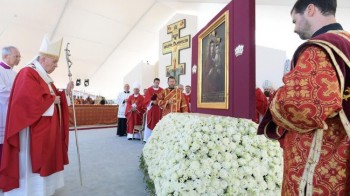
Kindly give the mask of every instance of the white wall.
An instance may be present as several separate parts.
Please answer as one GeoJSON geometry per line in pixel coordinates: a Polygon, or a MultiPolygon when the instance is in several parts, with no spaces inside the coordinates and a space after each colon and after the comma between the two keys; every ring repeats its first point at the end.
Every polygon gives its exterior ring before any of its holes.
{"type": "Polygon", "coordinates": [[[276,88],[282,85],[282,79],[284,70],[284,66],[286,59],[286,52],[282,50],[275,49],[262,46],[256,46],[256,83],[258,87],[262,88],[262,85],[265,80],[269,80],[273,83],[275,88],[276,88]]]}
{"type": "MultiPolygon", "coordinates": [[[[256,46],[256,83],[258,87],[262,88],[262,85],[265,80],[269,80],[273,82],[273,83],[276,88],[282,85],[282,81],[284,66],[286,59],[286,52],[282,50],[275,49],[262,46],[256,46]]],[[[139,82],[141,86],[141,95],[142,93],[142,89],[147,88],[152,85],[154,77],[159,77],[159,70],[164,70],[162,73],[163,77],[160,78],[161,80],[160,86],[166,88],[167,86],[167,79],[164,74],[165,70],[159,66],[158,62],[154,65],[150,65],[143,62],[140,62],[137,66],[128,73],[126,75],[123,80],[124,84],[126,83],[130,84],[132,91],[132,86],[135,81],[139,82]]],[[[118,91],[123,91],[123,86],[117,87],[118,91]]],[[[182,83],[185,85],[191,83],[182,83]]]]}
{"type": "MultiPolygon", "coordinates": [[[[300,39],[298,35],[294,33],[294,25],[290,15],[290,11],[292,7],[287,6],[256,5],[256,44],[259,45],[286,51],[286,54],[289,59],[291,59],[294,52],[299,45],[305,41],[300,39]]],[[[342,8],[338,8],[336,15],[337,21],[342,25],[345,30],[350,31],[350,26],[349,13],[350,9],[342,8]]]]}
{"type": "MultiPolygon", "coordinates": [[[[304,42],[304,41],[300,39],[298,35],[294,33],[294,26],[290,14],[291,6],[282,6],[256,5],[256,45],[257,43],[256,52],[256,82],[259,87],[261,87],[264,80],[268,79],[274,83],[275,89],[282,85],[282,81],[285,59],[291,59],[298,46],[304,42]]],[[[350,9],[346,8],[338,8],[336,15],[337,21],[342,25],[345,30],[350,30],[350,25],[349,14],[350,9]]]]}
{"type": "MultiPolygon", "coordinates": [[[[295,49],[303,42],[293,31],[294,26],[290,16],[290,6],[282,6],[256,5],[256,13],[256,83],[260,88],[264,80],[268,79],[273,82],[276,88],[282,85],[283,70],[286,59],[291,59],[295,49]]],[[[171,36],[166,33],[166,26],[182,19],[186,18],[186,28],[180,31],[181,36],[191,34],[191,38],[214,16],[216,12],[220,11],[221,7],[216,8],[208,12],[209,14],[200,11],[197,16],[182,14],[177,14],[167,22],[165,26],[159,30],[159,61],[154,66],[155,71],[145,70],[146,66],[141,66],[142,63],[139,64],[124,77],[124,82],[128,80],[130,84],[137,80],[141,83],[142,88],[147,88],[152,82],[155,76],[161,78],[161,87],[167,87],[165,72],[165,67],[171,63],[171,54],[162,55],[162,43],[169,41],[171,36]]],[[[180,82],[185,85],[191,83],[191,48],[180,51],[180,62],[186,62],[186,75],[180,76],[180,82]]],[[[336,17],[338,22],[342,24],[345,30],[350,30],[350,20],[347,20],[347,16],[350,9],[346,8],[338,8],[336,17]]],[[[119,88],[122,90],[122,86],[119,88]]]]}
{"type": "MultiPolygon", "coordinates": [[[[180,31],[180,37],[191,34],[191,41],[193,36],[197,33],[197,17],[195,16],[180,14],[176,14],[172,19],[168,21],[164,27],[160,29],[159,36],[159,73],[159,77],[161,81],[161,87],[167,87],[166,66],[170,65],[171,61],[171,54],[162,55],[162,45],[163,43],[171,40],[171,34],[167,34],[167,25],[174,23],[183,19],[186,19],[186,27],[180,31]]],[[[179,63],[186,63],[186,70],[185,75],[180,75],[180,83],[184,85],[191,85],[191,68],[192,42],[190,48],[186,49],[180,50],[180,54],[179,63]]]]}
{"type": "MultiPolygon", "coordinates": [[[[144,62],[141,62],[137,65],[127,74],[126,75],[123,80],[125,85],[125,83],[128,83],[130,85],[130,89],[132,92],[132,87],[135,82],[137,82],[141,85],[140,92],[142,95],[143,93],[143,89],[147,88],[152,85],[153,81],[153,79],[157,76],[155,75],[156,71],[155,68],[158,66],[154,65],[151,65],[144,62]]],[[[121,86],[120,89],[121,92],[123,90],[123,86],[121,86]]]]}

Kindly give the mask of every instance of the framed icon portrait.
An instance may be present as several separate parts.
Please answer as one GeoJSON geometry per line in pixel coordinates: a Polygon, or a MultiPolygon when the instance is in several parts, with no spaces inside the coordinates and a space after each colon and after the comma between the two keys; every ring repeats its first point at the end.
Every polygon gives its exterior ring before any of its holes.
{"type": "Polygon", "coordinates": [[[229,95],[228,91],[229,87],[229,26],[229,13],[227,10],[219,17],[198,36],[198,75],[197,108],[228,109],[229,101],[229,95]]]}

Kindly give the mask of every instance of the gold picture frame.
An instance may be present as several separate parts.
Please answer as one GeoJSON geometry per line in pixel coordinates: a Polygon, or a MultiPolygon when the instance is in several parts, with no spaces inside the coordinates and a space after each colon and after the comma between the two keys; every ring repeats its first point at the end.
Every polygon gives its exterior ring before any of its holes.
{"type": "Polygon", "coordinates": [[[229,85],[229,11],[226,11],[204,30],[198,37],[198,78],[197,82],[198,86],[197,97],[197,108],[220,109],[228,109],[229,103],[229,91],[228,93],[229,85]]]}

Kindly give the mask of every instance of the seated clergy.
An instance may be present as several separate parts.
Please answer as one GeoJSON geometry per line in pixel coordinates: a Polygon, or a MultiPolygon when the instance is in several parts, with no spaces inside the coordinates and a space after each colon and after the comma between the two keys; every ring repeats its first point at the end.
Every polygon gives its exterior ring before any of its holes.
{"type": "MultiPolygon", "coordinates": [[[[128,101],[127,99],[127,104],[125,112],[126,117],[127,121],[127,137],[130,141],[133,137],[134,126],[137,125],[141,125],[142,123],[143,115],[145,111],[143,103],[144,101],[144,97],[139,93],[140,91],[140,86],[138,83],[134,83],[133,88],[133,94],[129,96],[128,101]]],[[[134,138],[136,138],[140,139],[139,135],[137,133],[134,138]]]]}

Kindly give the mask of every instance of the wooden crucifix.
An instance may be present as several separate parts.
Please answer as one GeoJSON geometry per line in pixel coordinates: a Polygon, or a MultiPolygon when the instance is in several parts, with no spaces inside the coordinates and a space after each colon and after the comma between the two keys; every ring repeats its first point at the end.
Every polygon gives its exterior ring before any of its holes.
{"type": "Polygon", "coordinates": [[[169,41],[162,44],[162,49],[163,55],[171,53],[171,64],[167,66],[166,67],[166,77],[172,76],[176,78],[176,84],[178,85],[180,82],[180,75],[184,75],[185,73],[186,67],[186,63],[181,63],[179,62],[180,56],[180,50],[190,48],[191,35],[185,35],[187,36],[180,37],[180,30],[185,28],[186,26],[186,18],[181,20],[167,26],[167,34],[171,34],[173,38],[169,41]]]}

